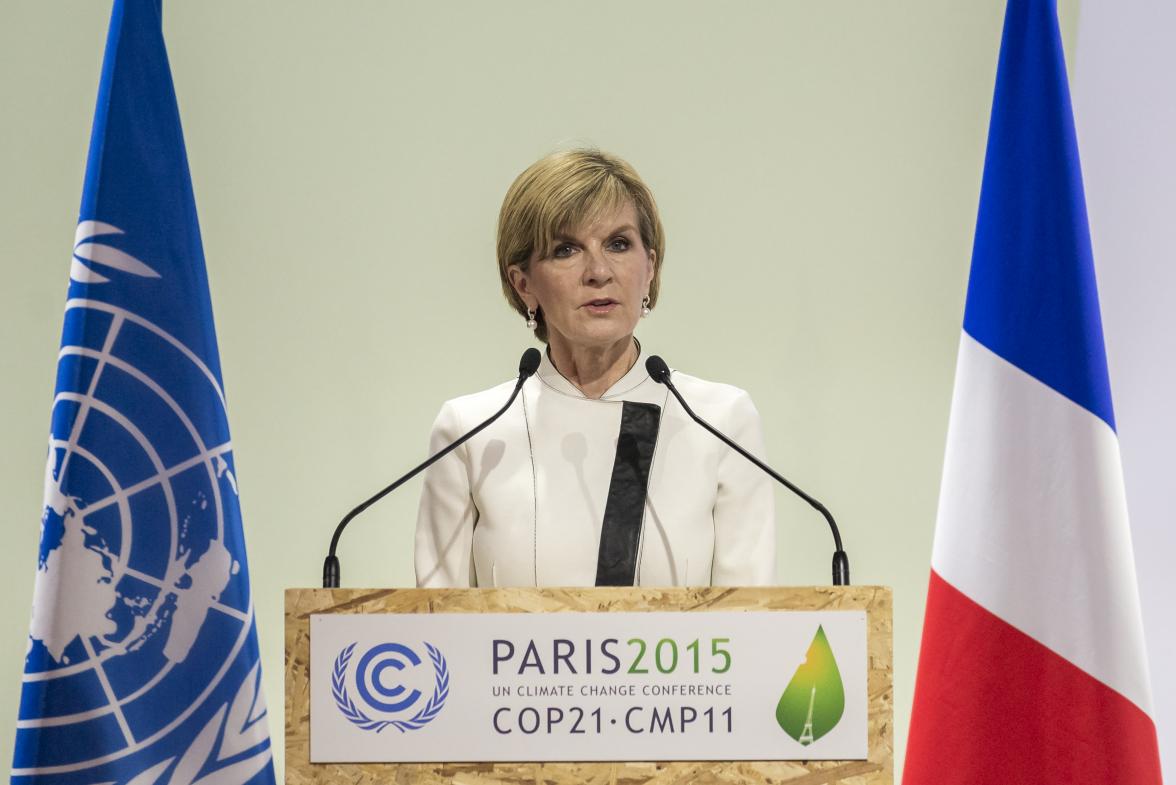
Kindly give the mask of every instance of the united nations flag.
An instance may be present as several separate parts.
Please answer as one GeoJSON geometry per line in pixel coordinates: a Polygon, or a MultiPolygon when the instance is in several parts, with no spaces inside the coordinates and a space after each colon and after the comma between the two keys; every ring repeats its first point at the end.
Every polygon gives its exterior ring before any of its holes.
{"type": "Polygon", "coordinates": [[[233,455],[202,249],[175,95],[163,41],[160,0],[115,0],[104,59],[79,220],[73,248],[47,455],[39,556],[13,763],[15,783],[219,783],[274,782],[233,455]]]}

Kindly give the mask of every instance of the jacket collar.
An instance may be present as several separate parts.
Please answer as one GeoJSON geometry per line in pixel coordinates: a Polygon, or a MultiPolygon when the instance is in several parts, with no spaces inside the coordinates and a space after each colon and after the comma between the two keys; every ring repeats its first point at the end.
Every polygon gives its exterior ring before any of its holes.
{"type": "MultiPolygon", "coordinates": [[[[600,400],[616,399],[630,392],[650,378],[645,366],[647,355],[639,341],[634,338],[637,344],[638,352],[637,360],[624,376],[616,382],[601,396],[600,400]]],[[[537,375],[543,384],[560,393],[578,398],[587,399],[583,392],[560,373],[550,358],[548,349],[544,349],[537,375]]]]}

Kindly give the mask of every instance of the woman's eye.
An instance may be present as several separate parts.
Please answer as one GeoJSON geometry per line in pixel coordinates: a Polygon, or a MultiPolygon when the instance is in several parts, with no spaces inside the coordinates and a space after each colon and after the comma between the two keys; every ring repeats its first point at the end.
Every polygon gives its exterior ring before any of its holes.
{"type": "Polygon", "coordinates": [[[616,237],[610,243],[610,249],[617,251],[623,251],[627,250],[632,246],[628,238],[622,237],[616,237]]]}
{"type": "Polygon", "coordinates": [[[574,250],[572,245],[567,243],[564,243],[557,245],[552,254],[553,258],[567,258],[574,250]]]}

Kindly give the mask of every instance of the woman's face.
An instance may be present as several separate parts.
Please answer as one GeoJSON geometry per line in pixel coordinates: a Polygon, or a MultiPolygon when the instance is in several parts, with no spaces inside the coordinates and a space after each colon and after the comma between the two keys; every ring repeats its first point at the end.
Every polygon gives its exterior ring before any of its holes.
{"type": "Polygon", "coordinates": [[[529,309],[543,312],[550,342],[573,348],[606,347],[631,336],[641,315],[642,300],[648,293],[653,276],[655,252],[644,247],[638,227],[639,223],[635,206],[629,202],[620,209],[604,214],[593,223],[568,231],[554,239],[549,247],[535,251],[526,273],[517,266],[509,268],[510,281],[529,309]]]}

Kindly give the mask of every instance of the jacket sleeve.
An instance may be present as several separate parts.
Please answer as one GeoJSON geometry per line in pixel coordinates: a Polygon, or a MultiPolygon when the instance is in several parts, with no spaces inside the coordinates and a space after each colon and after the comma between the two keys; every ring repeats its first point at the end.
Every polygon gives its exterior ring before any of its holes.
{"type": "MultiPolygon", "coordinates": [[[[776,583],[776,560],[774,496],[771,478],[739,454],[723,445],[724,451],[718,462],[718,488],[713,515],[715,534],[711,581],[713,585],[739,586],[772,585],[776,583]]],[[[754,455],[762,459],[765,455],[765,443],[760,416],[748,394],[741,390],[731,404],[726,434],[754,455]]]]}
{"type": "MultiPolygon", "coordinates": [[[[456,588],[476,585],[471,563],[473,529],[479,516],[471,493],[469,478],[469,461],[467,447],[463,445],[435,463],[427,470],[420,500],[415,538],[415,567],[417,586],[424,588],[456,588]]],[[[430,440],[430,455],[459,437],[464,432],[454,402],[446,402],[434,422],[430,440]]]]}

